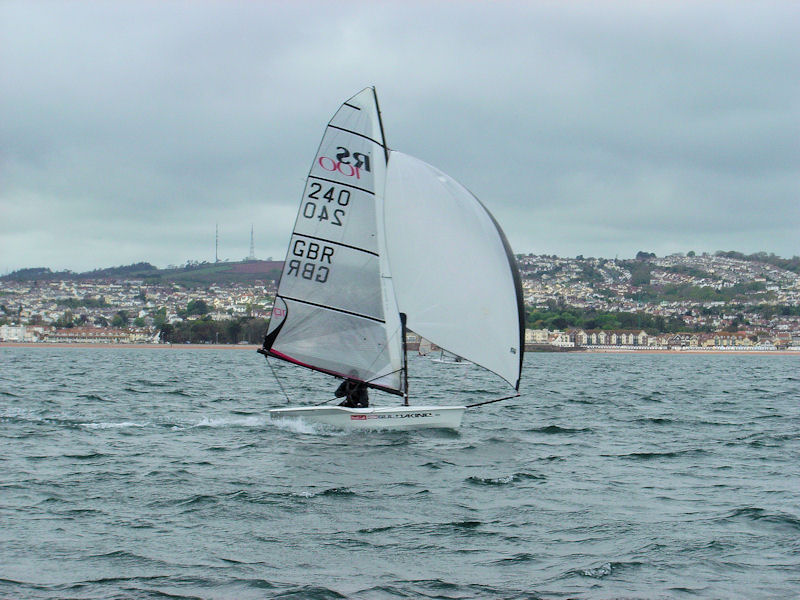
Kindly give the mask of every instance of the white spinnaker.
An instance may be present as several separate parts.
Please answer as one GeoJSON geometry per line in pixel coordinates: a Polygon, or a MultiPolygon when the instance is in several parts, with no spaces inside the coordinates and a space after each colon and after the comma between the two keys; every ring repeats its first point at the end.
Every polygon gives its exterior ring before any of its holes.
{"type": "Polygon", "coordinates": [[[378,231],[378,215],[382,214],[382,199],[386,170],[384,146],[374,89],[367,88],[344,103],[327,126],[309,174],[286,258],[267,336],[267,346],[271,355],[314,369],[359,379],[391,391],[401,391],[402,344],[398,312],[384,260],[381,255],[382,232],[378,231]]]}
{"type": "Polygon", "coordinates": [[[388,259],[399,310],[406,313],[408,328],[443,348],[494,372],[516,387],[519,381],[522,347],[519,298],[511,262],[499,227],[485,208],[472,193],[446,174],[416,158],[392,150],[389,158],[384,203],[384,220],[388,259]]]}

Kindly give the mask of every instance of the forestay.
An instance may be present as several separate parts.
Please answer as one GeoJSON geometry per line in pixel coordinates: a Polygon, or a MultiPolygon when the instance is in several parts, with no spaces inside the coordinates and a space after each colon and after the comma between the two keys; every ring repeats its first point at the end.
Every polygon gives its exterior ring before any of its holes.
{"type": "Polygon", "coordinates": [[[385,194],[384,220],[387,249],[399,310],[407,314],[408,328],[443,348],[496,373],[518,389],[524,346],[524,317],[521,286],[513,255],[504,234],[491,214],[473,194],[449,176],[423,161],[392,150],[389,160],[385,194]]]}
{"type": "Polygon", "coordinates": [[[384,235],[377,219],[382,215],[387,154],[374,89],[367,88],[343,104],[328,124],[308,177],[286,258],[264,346],[268,355],[334,375],[359,379],[386,391],[399,394],[403,392],[401,324],[385,256],[382,252],[384,235]]]}

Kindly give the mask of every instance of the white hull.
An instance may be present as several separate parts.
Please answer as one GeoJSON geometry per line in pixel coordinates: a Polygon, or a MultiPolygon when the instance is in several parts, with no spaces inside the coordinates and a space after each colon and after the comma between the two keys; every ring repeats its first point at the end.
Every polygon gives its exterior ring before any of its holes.
{"type": "Polygon", "coordinates": [[[348,408],[337,406],[304,407],[273,409],[269,411],[271,419],[300,419],[307,423],[327,425],[341,429],[407,429],[430,428],[450,428],[454,429],[459,428],[466,406],[405,406],[378,408],[348,408]]]}

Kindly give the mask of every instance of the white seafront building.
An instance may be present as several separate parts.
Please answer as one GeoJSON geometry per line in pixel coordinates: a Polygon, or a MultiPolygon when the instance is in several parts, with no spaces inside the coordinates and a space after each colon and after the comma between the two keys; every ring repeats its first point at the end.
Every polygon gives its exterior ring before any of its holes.
{"type": "Polygon", "coordinates": [[[35,342],[39,341],[44,328],[35,326],[0,324],[0,342],[35,342]]]}

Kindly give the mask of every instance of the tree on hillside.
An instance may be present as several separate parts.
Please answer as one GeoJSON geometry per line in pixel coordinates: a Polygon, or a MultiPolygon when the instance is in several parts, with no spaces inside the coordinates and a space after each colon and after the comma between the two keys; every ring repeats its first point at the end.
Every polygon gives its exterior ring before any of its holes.
{"type": "Polygon", "coordinates": [[[123,328],[128,326],[130,320],[128,315],[125,310],[121,310],[116,313],[112,319],[111,323],[112,327],[119,328],[123,328]]]}
{"type": "Polygon", "coordinates": [[[61,317],[59,317],[55,323],[56,328],[70,328],[74,327],[74,316],[71,310],[66,310],[61,317]]]}
{"type": "Polygon", "coordinates": [[[188,315],[205,315],[209,313],[210,309],[207,304],[203,299],[198,299],[189,301],[186,311],[188,315]]]}
{"type": "Polygon", "coordinates": [[[651,268],[650,264],[646,262],[642,262],[632,270],[630,284],[636,286],[649,285],[651,281],[651,268]]]}

